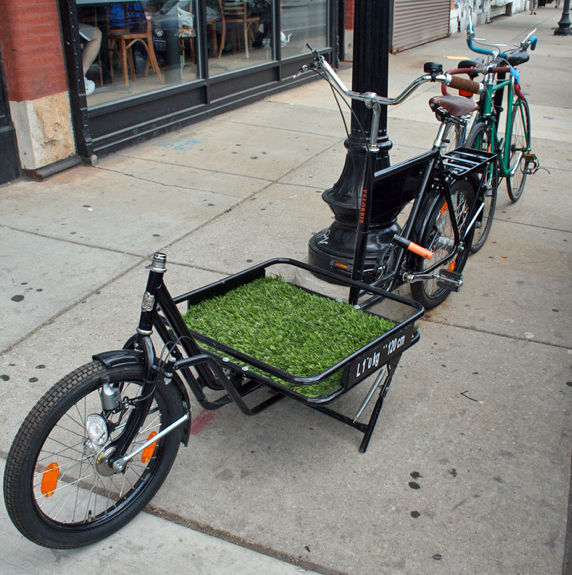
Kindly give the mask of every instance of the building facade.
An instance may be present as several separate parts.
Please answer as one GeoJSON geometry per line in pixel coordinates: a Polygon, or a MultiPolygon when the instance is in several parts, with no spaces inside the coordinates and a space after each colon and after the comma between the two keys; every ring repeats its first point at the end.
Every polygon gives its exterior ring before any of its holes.
{"type": "MultiPolygon", "coordinates": [[[[293,76],[309,58],[308,43],[336,64],[339,58],[352,60],[355,0],[148,0],[144,1],[85,0],[0,0],[0,150],[4,159],[0,172],[0,184],[17,176],[20,171],[41,178],[83,161],[95,162],[98,156],[145,140],[305,81],[293,76]]],[[[513,14],[527,8],[527,0],[387,0],[392,6],[392,53],[465,30],[469,10],[478,26],[496,16],[513,14]]]]}
{"type": "Polygon", "coordinates": [[[93,161],[100,155],[150,138],[206,117],[241,105],[306,80],[293,77],[309,58],[307,43],[335,62],[337,55],[337,0],[148,0],[144,2],[122,2],[108,0],[0,0],[0,52],[3,58],[7,111],[16,135],[18,157],[22,170],[29,175],[42,177],[85,159],[93,161]]]}

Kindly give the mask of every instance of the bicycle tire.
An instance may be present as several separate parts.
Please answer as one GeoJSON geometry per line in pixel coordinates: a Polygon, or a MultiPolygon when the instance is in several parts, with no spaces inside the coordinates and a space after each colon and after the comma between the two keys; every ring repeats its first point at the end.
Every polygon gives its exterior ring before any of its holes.
{"type": "Polygon", "coordinates": [[[530,128],[530,113],[528,103],[525,99],[517,98],[514,103],[512,109],[511,140],[509,148],[510,152],[510,160],[509,165],[513,173],[506,178],[507,188],[509,197],[512,202],[517,202],[522,195],[526,182],[527,175],[526,171],[527,163],[526,154],[529,150],[531,133],[530,128]],[[517,166],[514,165],[518,162],[517,166]]]}
{"type": "MultiPolygon", "coordinates": [[[[428,200],[422,209],[418,221],[423,223],[416,235],[418,244],[433,252],[433,257],[428,260],[419,256],[412,256],[411,266],[414,271],[422,271],[452,253],[452,245],[454,241],[454,232],[446,198],[443,194],[437,194],[428,200]]],[[[474,200],[475,193],[473,183],[467,179],[456,180],[451,186],[450,191],[461,237],[463,235],[469,222],[469,213],[474,200]]],[[[437,279],[432,279],[411,283],[411,291],[414,299],[427,309],[431,309],[441,304],[449,296],[450,290],[437,285],[437,279]]],[[[461,274],[468,259],[474,226],[466,239],[465,245],[452,262],[443,264],[440,269],[448,269],[461,274]]]]}
{"type": "MultiPolygon", "coordinates": [[[[105,382],[119,388],[122,398],[136,398],[141,390],[145,375],[144,366],[127,366],[108,368],[97,360],[79,368],[61,379],[41,398],[25,419],[14,440],[7,459],[4,477],[4,497],[9,516],[19,531],[30,540],[45,547],[64,549],[80,547],[96,542],[114,533],[137,515],[158,491],[168,474],[177,454],[182,434],[180,426],[159,440],[152,451],[132,459],[122,473],[115,473],[106,465],[108,475],[101,474],[102,464],[87,440],[85,422],[89,414],[105,414],[107,420],[117,424],[126,421],[132,408],[126,407],[121,413],[103,412],[99,392],[105,382]]],[[[164,428],[182,416],[183,411],[180,393],[175,387],[161,384],[156,388],[151,409],[132,445],[141,445],[151,437],[150,432],[164,428]]],[[[122,432],[121,426],[117,429],[109,427],[109,440],[103,447],[122,432]]]]}
{"type": "MultiPolygon", "coordinates": [[[[485,244],[492,227],[496,205],[498,189],[498,164],[496,159],[490,165],[486,173],[486,180],[483,184],[484,202],[484,207],[481,215],[475,223],[475,230],[470,250],[472,254],[478,252],[485,244]]],[[[489,152],[493,150],[491,129],[485,122],[480,122],[474,126],[469,135],[466,142],[466,147],[489,152]]],[[[480,182],[479,179],[477,183],[477,189],[480,182]]]]}

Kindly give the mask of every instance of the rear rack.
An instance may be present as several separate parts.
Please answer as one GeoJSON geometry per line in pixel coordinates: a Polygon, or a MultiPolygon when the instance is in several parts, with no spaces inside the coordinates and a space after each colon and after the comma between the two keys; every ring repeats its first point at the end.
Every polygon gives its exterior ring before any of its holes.
{"type": "Polygon", "coordinates": [[[465,176],[475,171],[479,171],[496,158],[497,154],[474,149],[461,147],[450,152],[442,156],[443,162],[446,169],[457,177],[465,176]]]}

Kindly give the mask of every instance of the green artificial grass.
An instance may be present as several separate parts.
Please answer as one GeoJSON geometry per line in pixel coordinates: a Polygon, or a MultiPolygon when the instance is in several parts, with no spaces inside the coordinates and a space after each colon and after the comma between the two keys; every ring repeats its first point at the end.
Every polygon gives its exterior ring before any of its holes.
{"type": "MultiPolygon", "coordinates": [[[[395,324],[390,321],[357,309],[346,303],[311,294],[276,277],[264,277],[239,287],[221,296],[217,296],[190,307],[184,318],[189,328],[237,350],[295,376],[310,377],[318,375],[392,328],[395,324]]],[[[307,397],[326,397],[341,386],[341,371],[323,382],[312,385],[295,385],[273,377],[278,382],[307,397]]]]}

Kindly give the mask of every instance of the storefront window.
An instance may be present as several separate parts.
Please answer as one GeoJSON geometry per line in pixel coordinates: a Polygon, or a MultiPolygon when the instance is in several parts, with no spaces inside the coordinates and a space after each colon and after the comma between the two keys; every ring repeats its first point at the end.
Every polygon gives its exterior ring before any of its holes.
{"type": "Polygon", "coordinates": [[[206,0],[207,12],[207,26],[210,30],[209,49],[209,76],[214,76],[253,66],[273,59],[272,24],[272,11],[271,0],[206,0]]]}
{"type": "Polygon", "coordinates": [[[322,49],[327,47],[327,0],[281,0],[281,32],[280,36],[282,59],[308,53],[307,42],[315,49],[322,49]]]}
{"type": "Polygon", "coordinates": [[[335,46],[331,45],[331,16],[336,13],[337,0],[59,0],[62,29],[78,149],[86,156],[114,151],[135,141],[141,141],[163,131],[173,130],[194,120],[226,109],[234,100],[246,102],[260,94],[280,89],[291,82],[292,76],[309,57],[307,43],[336,57],[335,46]],[[84,110],[84,101],[76,90],[81,84],[80,69],[83,73],[88,113],[84,110]],[[71,38],[77,23],[79,35],[71,38]]]}
{"type": "Polygon", "coordinates": [[[137,2],[114,2],[107,0],[76,0],[77,4],[84,79],[89,107],[192,81],[197,78],[197,37],[195,0],[177,0],[137,2]]]}

